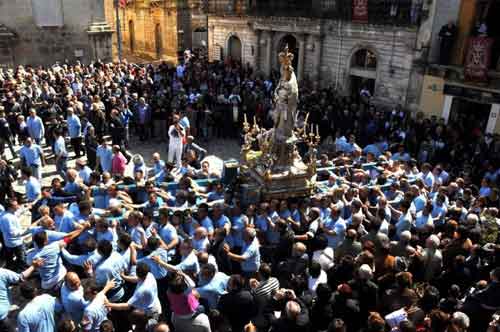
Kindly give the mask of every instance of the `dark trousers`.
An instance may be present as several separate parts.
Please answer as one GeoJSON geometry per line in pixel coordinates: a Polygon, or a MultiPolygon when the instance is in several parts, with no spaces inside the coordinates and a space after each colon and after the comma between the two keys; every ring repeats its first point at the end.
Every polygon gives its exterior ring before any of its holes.
{"type": "Polygon", "coordinates": [[[137,128],[140,140],[143,141],[147,140],[148,138],[148,124],[144,123],[145,124],[140,124],[140,123],[136,125],[138,126],[137,128]]]}
{"type": "Polygon", "coordinates": [[[19,272],[23,271],[26,266],[25,254],[25,250],[24,245],[19,245],[21,246],[14,247],[10,247],[4,246],[4,248],[6,263],[7,268],[8,268],[17,272],[19,272]],[[14,258],[15,256],[15,260],[14,262],[14,258]]]}
{"type": "Polygon", "coordinates": [[[79,157],[84,155],[84,151],[82,148],[82,138],[80,137],[76,137],[70,139],[71,144],[75,153],[75,157],[79,157]]]}
{"type": "Polygon", "coordinates": [[[3,320],[0,320],[0,332],[14,332],[16,329],[16,323],[15,321],[8,318],[7,318],[3,320]]]}

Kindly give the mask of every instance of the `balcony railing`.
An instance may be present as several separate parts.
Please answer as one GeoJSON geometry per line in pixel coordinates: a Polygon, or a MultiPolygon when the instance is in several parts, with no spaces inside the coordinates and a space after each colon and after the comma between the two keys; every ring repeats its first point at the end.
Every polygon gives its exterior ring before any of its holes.
{"type": "MultiPolygon", "coordinates": [[[[325,2],[323,6],[317,4],[322,1],[306,0],[256,0],[252,7],[243,12],[236,0],[232,6],[213,5],[209,6],[208,11],[210,14],[221,15],[248,15],[264,17],[280,16],[287,17],[300,17],[332,19],[340,19],[346,21],[352,21],[352,0],[340,0],[325,2]]],[[[395,1],[387,0],[368,0],[368,24],[405,26],[418,26],[424,14],[422,10],[422,1],[402,0],[395,1]]]]}

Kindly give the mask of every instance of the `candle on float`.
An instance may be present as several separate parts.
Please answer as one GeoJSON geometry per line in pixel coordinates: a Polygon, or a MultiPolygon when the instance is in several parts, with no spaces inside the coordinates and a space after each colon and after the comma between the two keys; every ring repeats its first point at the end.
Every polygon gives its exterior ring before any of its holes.
{"type": "Polygon", "coordinates": [[[309,113],[307,113],[305,118],[305,122],[303,123],[307,124],[309,115],[309,113]]]}
{"type": "Polygon", "coordinates": [[[257,125],[256,116],[253,117],[254,123],[254,125],[257,125]]]}
{"type": "Polygon", "coordinates": [[[319,136],[319,125],[316,125],[317,132],[317,136],[319,136]]]}
{"type": "Polygon", "coordinates": [[[248,123],[247,120],[247,116],[245,112],[244,115],[244,122],[247,123],[248,123]]]}

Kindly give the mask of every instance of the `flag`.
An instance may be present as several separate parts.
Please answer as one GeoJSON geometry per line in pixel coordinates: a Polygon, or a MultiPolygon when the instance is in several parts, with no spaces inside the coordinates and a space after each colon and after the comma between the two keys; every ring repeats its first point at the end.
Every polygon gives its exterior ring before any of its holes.
{"type": "Polygon", "coordinates": [[[491,57],[491,51],[493,43],[493,39],[486,37],[474,37],[469,39],[469,45],[465,62],[464,72],[466,80],[475,81],[487,81],[488,77],[488,70],[490,65],[491,57]]]}
{"type": "Polygon", "coordinates": [[[115,0],[115,4],[121,8],[125,8],[127,6],[128,0],[115,0]]]}
{"type": "Polygon", "coordinates": [[[352,20],[353,22],[362,23],[368,23],[368,0],[353,0],[352,3],[352,20]]]}

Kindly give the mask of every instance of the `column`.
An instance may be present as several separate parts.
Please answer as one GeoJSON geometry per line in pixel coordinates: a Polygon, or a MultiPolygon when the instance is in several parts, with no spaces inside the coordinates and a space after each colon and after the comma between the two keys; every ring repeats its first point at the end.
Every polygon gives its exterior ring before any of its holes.
{"type": "Polygon", "coordinates": [[[298,77],[297,78],[299,82],[302,81],[304,74],[304,70],[305,54],[306,48],[305,46],[307,38],[307,34],[302,34],[301,36],[300,34],[299,49],[299,55],[297,73],[298,77]]]}
{"type": "Polygon", "coordinates": [[[272,31],[268,31],[267,34],[266,56],[266,62],[267,60],[266,69],[266,73],[269,77],[270,76],[272,67],[272,59],[273,61],[272,54],[272,43],[274,32],[272,31]]]}
{"type": "Polygon", "coordinates": [[[313,38],[315,46],[314,50],[315,52],[315,61],[316,69],[315,74],[318,84],[321,77],[321,69],[322,49],[322,45],[323,37],[318,35],[313,38]]]}
{"type": "Polygon", "coordinates": [[[449,119],[451,108],[453,101],[454,96],[446,95],[445,97],[442,114],[442,118],[443,118],[446,124],[447,124],[449,119]]]}
{"type": "Polygon", "coordinates": [[[256,51],[255,58],[255,66],[257,70],[260,68],[261,45],[262,35],[262,30],[258,30],[256,31],[257,35],[257,39],[256,48],[255,53],[256,51]]]}
{"type": "Polygon", "coordinates": [[[492,105],[489,117],[487,124],[486,133],[493,134],[495,131],[496,126],[498,117],[500,112],[500,104],[492,104],[492,105]]]}

